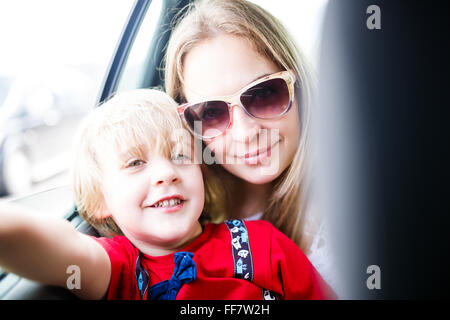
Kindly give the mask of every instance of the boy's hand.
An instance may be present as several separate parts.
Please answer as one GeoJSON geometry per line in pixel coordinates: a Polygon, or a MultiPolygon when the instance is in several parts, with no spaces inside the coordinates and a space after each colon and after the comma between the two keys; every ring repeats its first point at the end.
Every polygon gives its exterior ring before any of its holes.
{"type": "Polygon", "coordinates": [[[80,288],[71,291],[82,299],[103,299],[109,285],[111,270],[109,258],[104,249],[93,239],[76,231],[74,227],[67,221],[63,219],[50,217],[37,214],[26,208],[10,205],[0,204],[0,265],[8,271],[32,280],[51,285],[55,285],[67,288],[67,279],[71,276],[67,272],[68,266],[77,266],[81,277],[80,288]]]}

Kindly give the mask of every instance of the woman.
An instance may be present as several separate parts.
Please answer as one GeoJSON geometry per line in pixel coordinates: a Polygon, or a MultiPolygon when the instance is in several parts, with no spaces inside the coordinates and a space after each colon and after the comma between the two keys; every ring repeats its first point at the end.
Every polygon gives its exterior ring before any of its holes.
{"type": "Polygon", "coordinates": [[[312,91],[308,70],[303,57],[288,33],[277,19],[255,4],[240,0],[213,0],[197,2],[189,8],[174,30],[169,41],[166,58],[165,80],[167,93],[180,103],[185,103],[179,110],[187,125],[196,135],[201,137],[219,164],[215,168],[221,178],[228,193],[226,208],[226,216],[247,219],[266,219],[294,241],[309,257],[327,281],[332,282],[326,273],[327,264],[319,259],[327,258],[317,246],[320,239],[320,216],[309,214],[308,199],[309,188],[308,140],[312,91]]]}

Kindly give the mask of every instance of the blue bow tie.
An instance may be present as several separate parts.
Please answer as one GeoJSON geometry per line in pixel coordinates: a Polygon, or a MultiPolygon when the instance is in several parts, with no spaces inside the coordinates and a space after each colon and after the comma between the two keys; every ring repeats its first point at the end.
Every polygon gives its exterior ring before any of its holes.
{"type": "Polygon", "coordinates": [[[186,252],[178,252],[174,254],[175,267],[174,271],[170,280],[166,280],[156,284],[150,288],[147,295],[147,299],[152,300],[175,300],[178,293],[180,289],[183,284],[188,283],[196,279],[196,265],[192,258],[194,253],[186,252]]]}

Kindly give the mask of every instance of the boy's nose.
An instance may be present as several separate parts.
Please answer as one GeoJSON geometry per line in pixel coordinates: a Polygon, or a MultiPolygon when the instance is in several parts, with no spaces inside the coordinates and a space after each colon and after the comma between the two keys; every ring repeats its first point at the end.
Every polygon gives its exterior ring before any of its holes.
{"type": "Polygon", "coordinates": [[[180,181],[180,177],[170,161],[166,159],[161,159],[153,163],[152,178],[152,184],[156,186],[165,185],[163,184],[169,185],[177,183],[180,181]]]}
{"type": "Polygon", "coordinates": [[[178,177],[176,175],[170,174],[172,175],[167,175],[155,181],[155,185],[167,184],[171,184],[175,183],[179,181],[178,177]]]}

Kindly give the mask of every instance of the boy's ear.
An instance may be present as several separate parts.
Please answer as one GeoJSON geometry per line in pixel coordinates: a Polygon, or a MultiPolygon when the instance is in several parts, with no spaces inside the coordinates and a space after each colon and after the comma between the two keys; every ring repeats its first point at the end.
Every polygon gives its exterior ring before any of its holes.
{"type": "Polygon", "coordinates": [[[103,220],[112,216],[111,212],[110,211],[105,204],[104,200],[98,205],[98,209],[96,213],[96,218],[99,220],[103,220]]]}

